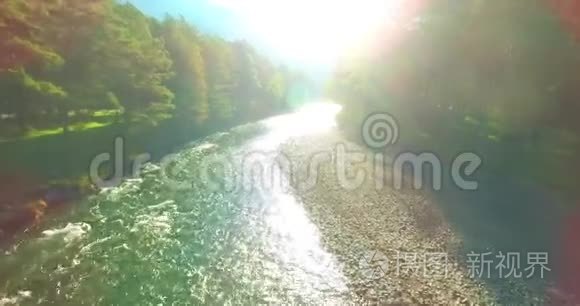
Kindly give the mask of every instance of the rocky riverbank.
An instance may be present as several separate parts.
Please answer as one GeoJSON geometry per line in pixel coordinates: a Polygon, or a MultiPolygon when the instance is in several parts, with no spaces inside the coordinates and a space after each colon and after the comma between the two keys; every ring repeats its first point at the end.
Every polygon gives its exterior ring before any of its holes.
{"type": "MultiPolygon", "coordinates": [[[[381,190],[376,187],[376,181],[370,176],[360,188],[349,190],[342,187],[337,177],[336,168],[332,163],[326,162],[318,167],[318,180],[315,189],[298,192],[311,218],[320,230],[324,245],[339,258],[350,281],[349,286],[356,294],[362,303],[399,304],[436,304],[440,305],[467,304],[526,303],[543,304],[543,292],[532,293],[524,284],[511,282],[493,287],[483,281],[471,278],[465,263],[465,248],[463,238],[453,230],[443,213],[426,192],[394,190],[387,174],[385,187],[381,190]]],[[[338,144],[345,144],[349,151],[369,152],[359,146],[345,140],[337,131],[326,134],[296,139],[286,144],[281,151],[297,166],[297,173],[293,173],[298,182],[313,174],[309,169],[313,155],[330,152],[338,144]]],[[[351,170],[364,170],[369,175],[374,169],[369,157],[366,162],[354,165],[351,170]]]]}
{"type": "Polygon", "coordinates": [[[13,176],[0,178],[1,185],[0,190],[0,246],[11,243],[10,242],[20,234],[35,228],[41,224],[44,220],[46,215],[68,209],[67,206],[95,192],[95,188],[81,180],[74,180],[54,182],[43,184],[17,177],[13,176]]]}

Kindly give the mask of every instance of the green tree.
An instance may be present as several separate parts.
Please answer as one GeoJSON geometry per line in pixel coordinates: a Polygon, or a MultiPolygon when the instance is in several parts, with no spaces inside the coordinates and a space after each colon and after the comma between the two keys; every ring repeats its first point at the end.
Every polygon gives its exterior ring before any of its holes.
{"type": "MultiPolygon", "coordinates": [[[[8,0],[0,2],[0,35],[1,39],[0,50],[4,56],[0,61],[0,71],[9,86],[4,94],[4,111],[10,111],[16,114],[21,128],[25,129],[32,123],[33,113],[42,114],[48,116],[55,112],[62,114],[65,130],[68,122],[68,113],[75,103],[70,103],[68,89],[63,84],[62,72],[65,65],[68,54],[82,48],[84,42],[101,19],[105,1],[77,1],[67,0],[57,1],[27,2],[19,0],[8,0]]],[[[75,78],[77,85],[79,80],[75,78]]]]}
{"type": "Polygon", "coordinates": [[[237,117],[244,121],[255,119],[255,115],[259,112],[258,106],[258,100],[262,89],[262,85],[259,80],[258,71],[255,60],[255,51],[247,42],[241,41],[233,43],[234,57],[234,82],[235,86],[233,92],[238,105],[237,110],[237,117]]]}
{"type": "Polygon", "coordinates": [[[155,124],[162,120],[170,118],[173,108],[172,100],[174,95],[164,84],[172,75],[172,62],[162,40],[154,37],[151,31],[149,19],[136,8],[130,4],[116,5],[112,6],[106,17],[102,28],[96,36],[94,43],[94,59],[98,64],[97,71],[99,83],[102,83],[111,101],[117,101],[121,105],[124,116],[125,123],[137,122],[155,124]]]}
{"type": "Polygon", "coordinates": [[[173,62],[174,76],[167,83],[169,87],[175,93],[176,115],[180,121],[191,122],[197,125],[201,125],[205,123],[209,116],[208,95],[208,88],[205,71],[205,61],[202,54],[202,50],[199,36],[196,30],[184,21],[168,17],[162,24],[162,36],[173,62]]]}
{"type": "Polygon", "coordinates": [[[232,91],[234,87],[233,69],[234,57],[233,51],[230,44],[222,39],[214,37],[204,37],[203,42],[203,47],[209,91],[210,116],[213,123],[223,123],[232,120],[236,112],[235,104],[233,100],[232,91]]]}

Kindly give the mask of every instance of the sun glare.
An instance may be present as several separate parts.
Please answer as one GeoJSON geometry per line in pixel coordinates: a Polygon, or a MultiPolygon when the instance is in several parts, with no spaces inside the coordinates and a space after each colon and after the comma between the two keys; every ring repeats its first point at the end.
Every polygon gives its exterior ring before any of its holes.
{"type": "Polygon", "coordinates": [[[338,57],[363,43],[368,36],[377,26],[391,18],[396,12],[402,0],[344,0],[340,1],[324,0],[251,0],[245,1],[223,0],[214,0],[219,4],[228,8],[238,15],[257,39],[280,56],[307,64],[333,63],[338,57]]]}

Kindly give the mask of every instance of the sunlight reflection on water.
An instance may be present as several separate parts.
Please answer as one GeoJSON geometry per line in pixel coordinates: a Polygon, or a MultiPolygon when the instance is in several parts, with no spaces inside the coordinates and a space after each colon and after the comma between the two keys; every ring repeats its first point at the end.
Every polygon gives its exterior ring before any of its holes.
{"type": "MultiPolygon", "coordinates": [[[[302,204],[292,193],[282,188],[257,186],[252,194],[237,193],[195,187],[177,192],[166,186],[157,166],[151,165],[141,178],[128,180],[118,187],[106,190],[82,204],[83,209],[55,221],[43,237],[26,241],[0,259],[0,306],[5,296],[53,305],[115,304],[119,305],[180,304],[346,304],[350,297],[346,279],[336,258],[324,249],[318,229],[311,221],[302,204]],[[30,292],[29,296],[21,297],[19,292],[30,292]]],[[[271,118],[256,124],[266,126],[265,134],[254,139],[236,129],[211,138],[212,144],[203,139],[199,145],[179,151],[179,159],[184,161],[183,172],[195,181],[195,169],[212,153],[233,150],[240,159],[246,153],[258,150],[276,152],[283,143],[291,138],[325,131],[335,126],[334,117],[341,107],[331,104],[311,104],[297,113],[271,118]],[[242,139],[242,144],[230,142],[231,138],[242,139]]],[[[274,154],[263,154],[263,163],[271,165],[274,154]]]]}
{"type": "Polygon", "coordinates": [[[315,134],[327,131],[336,127],[336,115],[343,109],[340,105],[322,101],[315,103],[309,104],[303,107],[293,114],[274,117],[267,119],[263,121],[264,125],[270,130],[268,134],[254,141],[252,145],[257,150],[272,150],[285,141],[290,138],[315,134]]]}
{"type": "MultiPolygon", "coordinates": [[[[316,300],[321,298],[320,294],[329,290],[336,292],[347,292],[346,279],[343,275],[336,259],[322,247],[318,229],[310,220],[303,206],[294,195],[290,194],[278,185],[273,183],[273,188],[259,190],[264,200],[268,202],[265,216],[267,224],[271,229],[272,234],[268,237],[271,250],[282,262],[287,271],[285,279],[288,285],[307,298],[316,300]]],[[[255,140],[250,145],[253,149],[266,151],[275,149],[290,138],[311,135],[324,132],[336,127],[335,117],[342,108],[336,104],[320,102],[307,105],[295,113],[271,118],[264,121],[269,130],[267,134],[255,140]]],[[[276,163],[270,160],[264,160],[263,165],[271,165],[276,163]]],[[[266,154],[263,158],[273,158],[276,154],[266,154]]]]}

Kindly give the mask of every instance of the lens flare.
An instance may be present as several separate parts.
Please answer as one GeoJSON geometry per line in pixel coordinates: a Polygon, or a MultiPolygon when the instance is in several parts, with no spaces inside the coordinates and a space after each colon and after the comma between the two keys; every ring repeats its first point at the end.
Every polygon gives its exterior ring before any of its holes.
{"type": "Polygon", "coordinates": [[[402,0],[346,0],[342,1],[320,0],[303,0],[287,1],[257,0],[241,1],[215,0],[215,3],[232,11],[240,18],[259,43],[272,50],[280,57],[287,58],[306,64],[318,64],[333,63],[338,57],[356,48],[376,29],[382,24],[393,18],[402,4],[402,0]]]}

